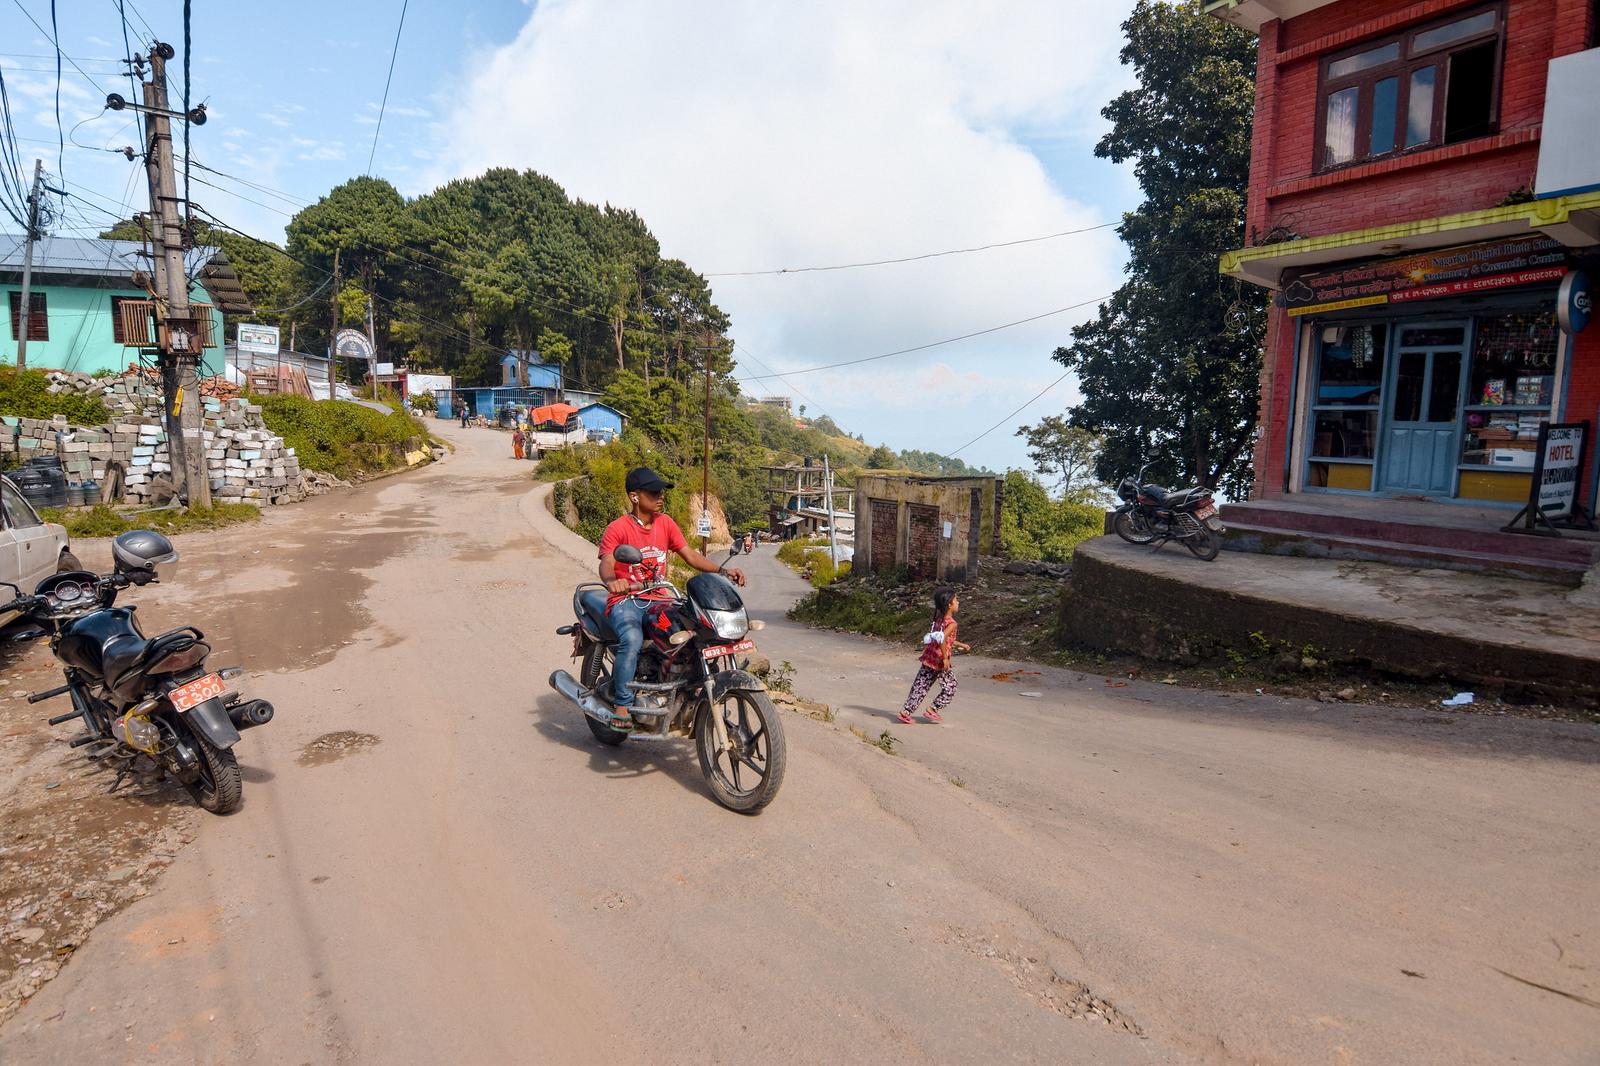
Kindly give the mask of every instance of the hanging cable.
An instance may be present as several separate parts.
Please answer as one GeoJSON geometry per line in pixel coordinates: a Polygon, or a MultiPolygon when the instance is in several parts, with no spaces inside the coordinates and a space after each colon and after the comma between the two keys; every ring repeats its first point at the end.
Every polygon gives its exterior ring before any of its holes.
{"type": "Polygon", "coordinates": [[[985,431],[952,452],[948,453],[947,458],[953,458],[1005,424],[1028,407],[1040,399],[1069,377],[1072,371],[1068,371],[1059,377],[1030,399],[985,431]]]}
{"type": "Polygon", "coordinates": [[[905,257],[829,265],[708,273],[704,277],[740,277],[834,271],[900,264],[942,257],[1029,244],[1106,229],[1121,224],[1114,221],[1087,227],[1016,240],[914,255],[905,257]]]}
{"type": "Polygon", "coordinates": [[[370,176],[386,107],[391,82],[409,0],[403,0],[402,9],[394,43],[379,114],[375,130],[366,173],[370,176]]]}

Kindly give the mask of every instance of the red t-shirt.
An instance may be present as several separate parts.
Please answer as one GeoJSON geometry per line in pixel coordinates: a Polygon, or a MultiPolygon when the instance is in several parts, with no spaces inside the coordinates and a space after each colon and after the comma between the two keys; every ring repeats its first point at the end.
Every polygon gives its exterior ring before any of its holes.
{"type": "Polygon", "coordinates": [[[944,637],[943,643],[929,642],[924,646],[920,662],[932,669],[941,671],[948,668],[950,660],[953,655],[957,631],[957,623],[953,617],[949,617],[930,627],[930,631],[942,630],[944,637]]]}
{"type": "MultiPolygon", "coordinates": [[[[665,514],[657,516],[647,530],[632,514],[626,514],[610,523],[604,532],[599,545],[599,554],[602,558],[621,545],[633,545],[639,549],[643,558],[640,564],[615,563],[615,573],[618,578],[645,584],[666,578],[668,554],[686,548],[686,541],[675,520],[665,514]]],[[[671,599],[670,593],[663,589],[648,594],[641,598],[653,600],[671,599]]],[[[626,597],[625,593],[608,596],[607,609],[626,597]]]]}

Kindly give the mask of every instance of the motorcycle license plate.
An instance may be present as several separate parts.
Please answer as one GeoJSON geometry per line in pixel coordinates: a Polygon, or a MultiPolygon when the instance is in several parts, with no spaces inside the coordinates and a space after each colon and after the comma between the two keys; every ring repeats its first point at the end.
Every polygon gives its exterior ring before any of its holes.
{"type": "Polygon", "coordinates": [[[218,674],[211,674],[173,689],[168,693],[168,697],[178,711],[187,711],[207,701],[224,695],[226,687],[218,674]]]}
{"type": "Polygon", "coordinates": [[[705,648],[702,653],[705,659],[710,660],[747,651],[754,651],[756,646],[753,640],[746,639],[730,645],[721,645],[705,648]]]}
{"type": "Polygon", "coordinates": [[[1216,508],[1209,502],[1200,506],[1196,511],[1196,518],[1203,520],[1209,518],[1216,514],[1216,508]]]}

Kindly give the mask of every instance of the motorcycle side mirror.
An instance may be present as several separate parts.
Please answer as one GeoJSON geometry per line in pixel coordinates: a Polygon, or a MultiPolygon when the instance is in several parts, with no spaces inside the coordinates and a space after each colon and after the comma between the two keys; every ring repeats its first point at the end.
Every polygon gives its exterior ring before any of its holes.
{"type": "Polygon", "coordinates": [[[48,636],[48,632],[42,628],[30,627],[19,630],[8,637],[9,641],[14,644],[26,644],[48,636]]]}
{"type": "Polygon", "coordinates": [[[613,552],[613,558],[618,562],[630,565],[636,565],[644,561],[640,549],[632,545],[619,545],[613,552]]]}
{"type": "Polygon", "coordinates": [[[10,589],[14,596],[21,596],[22,594],[20,587],[9,582],[0,581],[0,585],[10,589]]]}

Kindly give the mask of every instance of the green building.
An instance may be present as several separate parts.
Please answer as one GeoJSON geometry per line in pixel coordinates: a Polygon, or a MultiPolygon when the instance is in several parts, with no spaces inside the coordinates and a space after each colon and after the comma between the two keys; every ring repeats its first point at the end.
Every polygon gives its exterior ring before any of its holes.
{"type": "MultiPolygon", "coordinates": [[[[130,308],[134,315],[124,316],[120,304],[148,302],[151,298],[142,281],[152,272],[150,253],[141,242],[55,237],[45,237],[34,248],[26,359],[29,368],[65,370],[91,374],[103,370],[120,371],[140,359],[139,324],[127,335],[125,317],[142,320],[141,309],[130,308]]],[[[202,306],[211,323],[205,339],[202,377],[223,372],[223,313],[247,314],[251,310],[233,269],[219,248],[195,248],[185,256],[192,283],[191,300],[202,306]]],[[[21,283],[26,244],[22,235],[0,235],[0,355],[0,363],[15,365],[21,321],[21,283]]]]}

